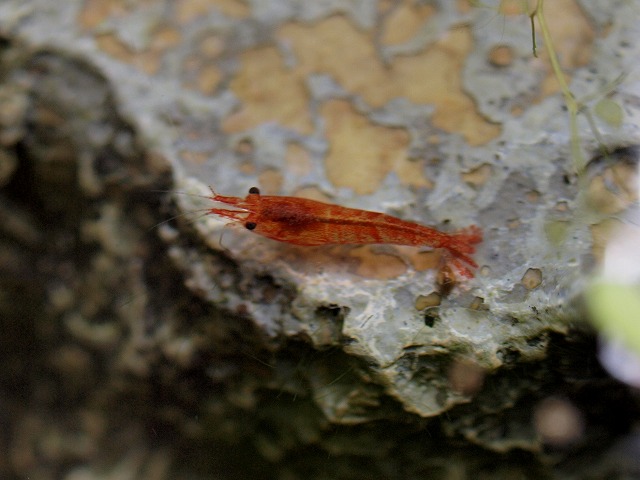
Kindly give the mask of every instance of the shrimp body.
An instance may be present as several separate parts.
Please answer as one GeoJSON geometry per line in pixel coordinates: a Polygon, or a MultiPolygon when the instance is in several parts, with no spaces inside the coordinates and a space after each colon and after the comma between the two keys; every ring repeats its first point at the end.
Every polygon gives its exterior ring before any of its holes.
{"type": "Polygon", "coordinates": [[[474,245],[482,240],[481,230],[476,225],[453,233],[445,233],[429,227],[399,219],[386,214],[345,207],[302,198],[283,196],[262,196],[254,186],[245,198],[221,196],[213,192],[212,200],[234,207],[234,209],[211,208],[209,212],[243,223],[246,228],[265,237],[279,241],[302,246],[336,245],[345,244],[389,244],[415,246],[422,246],[445,249],[452,258],[452,263],[462,275],[468,278],[474,276],[466,265],[476,269],[477,265],[469,255],[475,252],[474,245]]]}

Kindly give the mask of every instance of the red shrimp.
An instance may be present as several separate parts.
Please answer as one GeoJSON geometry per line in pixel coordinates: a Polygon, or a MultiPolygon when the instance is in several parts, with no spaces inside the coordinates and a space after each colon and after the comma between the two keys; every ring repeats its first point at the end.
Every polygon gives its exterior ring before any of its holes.
{"type": "Polygon", "coordinates": [[[245,198],[218,195],[212,190],[211,200],[234,207],[234,209],[210,208],[208,212],[243,224],[245,228],[270,239],[302,246],[336,245],[341,244],[387,244],[430,247],[436,249],[445,249],[447,258],[460,274],[468,279],[474,276],[470,268],[477,268],[476,262],[469,256],[475,252],[474,245],[482,241],[482,233],[479,227],[474,225],[453,233],[445,233],[429,227],[399,219],[386,214],[339,206],[308,199],[286,196],[262,196],[257,187],[252,187],[245,198]]]}

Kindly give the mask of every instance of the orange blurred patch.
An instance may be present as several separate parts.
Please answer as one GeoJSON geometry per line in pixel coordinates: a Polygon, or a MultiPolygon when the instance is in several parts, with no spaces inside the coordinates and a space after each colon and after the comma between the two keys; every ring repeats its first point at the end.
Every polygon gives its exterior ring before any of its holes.
{"type": "MultiPolygon", "coordinates": [[[[295,52],[297,61],[296,70],[301,79],[311,73],[323,72],[328,74],[351,93],[362,96],[372,107],[380,107],[396,97],[404,97],[418,104],[432,104],[437,107],[432,119],[435,126],[448,132],[462,134],[470,145],[483,144],[500,135],[500,127],[489,122],[477,112],[473,101],[462,88],[462,68],[472,48],[472,37],[468,27],[457,27],[421,53],[397,58],[388,65],[383,65],[375,49],[372,33],[360,31],[343,16],[334,16],[312,25],[292,23],[280,28],[279,35],[295,52]]],[[[404,35],[388,29],[385,34],[392,38],[404,35]]],[[[390,22],[389,27],[401,28],[402,23],[390,22]]]]}
{"type": "Polygon", "coordinates": [[[101,34],[96,37],[96,41],[99,48],[107,54],[120,61],[131,65],[147,74],[152,75],[159,71],[162,59],[162,54],[176,45],[180,43],[182,37],[179,31],[171,27],[165,26],[160,26],[154,30],[150,37],[148,48],[143,51],[136,51],[131,48],[119,38],[116,34],[110,33],[101,34]]]}
{"type": "Polygon", "coordinates": [[[408,133],[404,129],[382,127],[372,123],[364,116],[360,114],[347,102],[339,100],[333,100],[325,103],[320,113],[326,119],[327,133],[331,148],[326,158],[325,165],[328,179],[336,186],[352,188],[357,194],[370,194],[376,191],[385,178],[406,155],[409,139],[408,133]]]}
{"type": "Polygon", "coordinates": [[[427,19],[435,14],[436,10],[433,6],[428,4],[424,5],[403,3],[399,8],[395,9],[386,21],[381,40],[382,44],[387,45],[392,45],[401,44],[413,38],[423,26],[427,19]]]}
{"type": "Polygon", "coordinates": [[[267,47],[247,51],[240,56],[241,68],[231,82],[230,87],[241,102],[240,109],[225,119],[222,126],[225,132],[230,133],[247,130],[268,122],[276,122],[301,133],[310,133],[312,129],[310,113],[308,109],[308,95],[300,78],[293,72],[286,68],[280,55],[276,49],[271,47],[267,47]]]}
{"type": "Polygon", "coordinates": [[[175,7],[176,15],[180,23],[186,23],[209,13],[214,9],[222,13],[227,16],[237,18],[244,18],[250,15],[251,11],[249,6],[242,1],[238,0],[175,0],[175,7]]]}

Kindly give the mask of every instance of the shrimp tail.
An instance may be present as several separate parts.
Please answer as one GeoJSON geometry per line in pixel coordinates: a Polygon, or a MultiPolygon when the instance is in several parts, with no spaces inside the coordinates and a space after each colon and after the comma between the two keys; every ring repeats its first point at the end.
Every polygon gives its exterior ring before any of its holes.
{"type": "Polygon", "coordinates": [[[466,256],[462,255],[463,256],[449,256],[446,261],[454,267],[458,274],[465,278],[469,279],[474,277],[472,269],[477,268],[477,264],[473,260],[466,256]]]}
{"type": "Polygon", "coordinates": [[[483,237],[481,229],[475,225],[470,226],[462,229],[450,234],[447,247],[460,253],[471,254],[475,252],[475,244],[482,242],[483,237]]]}
{"type": "Polygon", "coordinates": [[[481,229],[473,225],[450,234],[447,243],[444,247],[447,251],[448,260],[463,277],[468,278],[473,278],[472,270],[469,267],[474,269],[478,267],[477,263],[468,255],[475,253],[475,244],[480,243],[483,237],[481,229]]]}

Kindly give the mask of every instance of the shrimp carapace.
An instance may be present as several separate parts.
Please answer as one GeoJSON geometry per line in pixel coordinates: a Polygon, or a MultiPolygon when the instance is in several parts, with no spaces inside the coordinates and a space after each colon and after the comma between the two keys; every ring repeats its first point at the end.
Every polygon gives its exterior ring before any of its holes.
{"type": "Polygon", "coordinates": [[[242,224],[249,230],[268,238],[301,246],[310,246],[352,244],[387,244],[430,247],[436,249],[444,249],[450,262],[462,276],[469,278],[473,277],[470,267],[476,269],[478,264],[469,256],[475,252],[475,244],[482,242],[482,233],[479,227],[474,225],[452,233],[441,232],[433,228],[410,222],[385,214],[335,205],[308,199],[286,196],[262,196],[257,187],[252,187],[245,198],[218,195],[212,190],[211,200],[233,207],[234,209],[211,208],[209,212],[242,224]]]}

